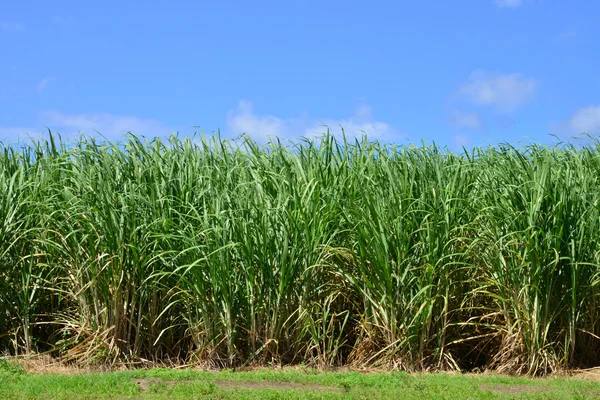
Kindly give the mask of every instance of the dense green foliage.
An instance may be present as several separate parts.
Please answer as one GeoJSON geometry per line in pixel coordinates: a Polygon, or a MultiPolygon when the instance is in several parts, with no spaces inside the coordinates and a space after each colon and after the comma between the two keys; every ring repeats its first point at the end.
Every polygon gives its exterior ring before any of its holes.
{"type": "Polygon", "coordinates": [[[145,141],[130,134],[121,145],[84,138],[68,146],[51,135],[49,139],[0,150],[0,349],[14,353],[47,351],[73,362],[176,361],[226,367],[254,364],[308,363],[324,367],[348,363],[386,365],[408,370],[435,368],[484,368],[523,373],[546,373],[562,367],[600,365],[600,201],[600,146],[544,148],[535,144],[520,150],[504,145],[454,154],[434,146],[400,147],[365,141],[337,141],[331,136],[284,146],[277,142],[265,148],[250,140],[231,142],[206,137],[145,141]]]}

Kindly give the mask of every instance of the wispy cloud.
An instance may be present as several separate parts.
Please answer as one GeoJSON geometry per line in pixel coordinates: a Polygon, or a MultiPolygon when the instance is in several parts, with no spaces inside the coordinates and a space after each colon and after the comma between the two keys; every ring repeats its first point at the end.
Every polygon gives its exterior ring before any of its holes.
{"type": "Polygon", "coordinates": [[[38,84],[37,89],[38,93],[42,93],[50,82],[55,81],[55,78],[53,77],[44,77],[38,84]]]}
{"type": "Polygon", "coordinates": [[[148,138],[161,137],[167,137],[178,129],[169,127],[157,120],[141,118],[134,116],[117,115],[106,113],[96,113],[68,114],[53,110],[38,112],[37,123],[30,127],[8,126],[0,127],[0,141],[6,141],[13,142],[44,137],[49,129],[60,134],[66,140],[76,139],[80,134],[113,140],[122,139],[126,133],[131,132],[148,138]]]}
{"type": "Polygon", "coordinates": [[[592,136],[600,136],[600,105],[590,105],[576,110],[568,120],[559,122],[551,122],[549,127],[550,131],[560,137],[567,138],[581,135],[586,133],[592,136]]]}
{"type": "Polygon", "coordinates": [[[270,115],[259,115],[255,113],[252,104],[248,101],[240,101],[237,107],[227,114],[227,131],[229,135],[236,136],[246,133],[254,139],[266,143],[270,138],[291,139],[303,137],[313,137],[324,134],[328,127],[333,135],[341,135],[343,129],[347,137],[367,135],[370,139],[376,139],[384,141],[391,141],[406,138],[400,132],[387,123],[373,119],[370,106],[366,104],[361,104],[350,118],[342,119],[313,119],[307,118],[283,119],[270,115]]]}
{"type": "MultiPolygon", "coordinates": [[[[342,128],[348,137],[367,135],[369,138],[384,141],[400,140],[406,137],[387,123],[372,118],[370,106],[363,104],[359,106],[351,117],[344,119],[313,119],[309,118],[285,119],[270,115],[260,115],[255,112],[251,103],[247,101],[240,101],[235,109],[231,110],[227,115],[225,136],[236,137],[245,133],[263,144],[275,137],[282,139],[297,139],[301,137],[313,137],[325,133],[327,129],[324,125],[328,126],[333,135],[340,135],[342,128]]],[[[78,137],[79,133],[113,140],[121,139],[128,132],[151,138],[158,136],[165,137],[178,130],[166,125],[157,120],[128,115],[118,115],[107,113],[65,113],[54,110],[47,110],[38,113],[37,127],[0,127],[0,140],[19,141],[29,137],[38,138],[46,134],[45,127],[61,134],[63,138],[70,140],[78,137]]]]}
{"type": "Polygon", "coordinates": [[[453,111],[451,119],[453,124],[459,127],[464,127],[476,130],[480,129],[482,127],[482,123],[480,118],[478,114],[474,112],[463,112],[455,110],[453,111]]]}
{"type": "Polygon", "coordinates": [[[370,105],[364,103],[355,108],[355,113],[354,113],[356,117],[361,118],[371,118],[372,114],[372,109],[370,105]]]}
{"type": "Polygon", "coordinates": [[[45,126],[58,131],[67,136],[72,136],[80,132],[89,135],[93,135],[97,132],[104,137],[108,139],[118,139],[128,132],[132,132],[136,134],[150,138],[157,136],[167,136],[176,130],[166,126],[157,120],[141,118],[134,116],[117,115],[106,113],[97,113],[67,114],[52,110],[40,112],[39,121],[45,126]]]}
{"type": "Polygon", "coordinates": [[[467,82],[462,85],[458,91],[458,97],[462,97],[467,99],[473,103],[480,106],[494,106],[498,112],[507,113],[511,113],[531,100],[534,96],[539,85],[535,79],[528,78],[519,73],[504,74],[492,73],[480,70],[477,70],[472,72],[467,82]]]}
{"type": "Polygon", "coordinates": [[[555,36],[558,41],[565,42],[572,42],[576,39],[577,35],[577,31],[575,29],[571,29],[562,32],[555,36]]]}
{"type": "Polygon", "coordinates": [[[25,31],[26,29],[24,25],[20,23],[4,21],[0,21],[0,28],[4,30],[15,31],[25,31]]]}
{"type": "Polygon", "coordinates": [[[41,137],[44,133],[43,127],[35,128],[22,126],[24,127],[0,127],[0,142],[5,143],[12,143],[27,139],[29,137],[41,137]]]}
{"type": "Polygon", "coordinates": [[[495,3],[498,7],[503,8],[516,8],[521,6],[523,2],[522,0],[495,0],[495,3]]]}
{"type": "Polygon", "coordinates": [[[377,140],[385,142],[389,142],[408,138],[387,123],[370,119],[371,120],[362,120],[356,117],[349,118],[340,120],[334,119],[324,120],[315,124],[311,127],[305,130],[303,137],[314,137],[324,134],[328,129],[332,134],[338,137],[342,135],[342,131],[348,137],[361,137],[365,135],[371,140],[377,140]]]}
{"type": "Polygon", "coordinates": [[[463,134],[457,134],[453,136],[453,146],[457,149],[462,149],[463,147],[467,147],[470,143],[470,139],[467,135],[463,134]]]}

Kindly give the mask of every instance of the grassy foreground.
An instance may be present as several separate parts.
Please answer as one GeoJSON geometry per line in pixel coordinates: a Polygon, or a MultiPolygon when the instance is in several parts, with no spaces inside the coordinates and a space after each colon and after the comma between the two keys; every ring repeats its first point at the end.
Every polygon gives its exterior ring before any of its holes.
{"type": "Polygon", "coordinates": [[[0,352],[12,354],[45,353],[75,365],[127,363],[171,363],[227,368],[249,365],[374,366],[410,371],[453,370],[490,370],[531,375],[600,364],[600,145],[514,148],[506,144],[457,154],[434,146],[392,146],[366,140],[340,141],[331,136],[284,145],[276,141],[265,148],[246,138],[236,142],[204,137],[148,141],[130,134],[122,143],[99,142],[85,137],[67,145],[53,136],[18,147],[0,146],[0,352]]]}
{"type": "Polygon", "coordinates": [[[28,373],[13,364],[0,364],[0,397],[8,399],[66,399],[109,398],[113,399],[140,398],[170,399],[175,398],[218,399],[403,399],[479,399],[514,398],[541,399],[592,399],[600,397],[600,384],[593,381],[563,377],[557,378],[531,379],[485,375],[411,374],[400,372],[363,374],[356,372],[332,372],[316,373],[310,370],[261,370],[250,372],[202,372],[191,370],[156,369],[146,370],[133,370],[105,373],[55,374],[38,374],[28,373]]]}

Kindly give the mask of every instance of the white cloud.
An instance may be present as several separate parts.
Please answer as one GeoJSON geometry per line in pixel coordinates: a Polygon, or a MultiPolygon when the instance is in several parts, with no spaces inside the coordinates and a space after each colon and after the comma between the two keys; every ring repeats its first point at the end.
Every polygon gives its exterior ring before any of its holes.
{"type": "Polygon", "coordinates": [[[550,130],[551,132],[563,137],[576,136],[585,133],[595,136],[600,135],[600,105],[592,105],[576,110],[573,114],[570,119],[560,122],[554,122],[550,123],[550,130]]]}
{"type": "MultiPolygon", "coordinates": [[[[345,119],[327,119],[321,120],[306,118],[292,118],[284,119],[269,115],[260,115],[255,112],[251,103],[247,101],[240,101],[238,106],[227,114],[225,136],[234,137],[246,133],[259,142],[266,143],[270,138],[277,137],[281,139],[296,139],[300,137],[312,137],[325,133],[327,128],[322,125],[327,125],[333,134],[337,135],[341,134],[340,124],[348,137],[361,136],[365,133],[369,138],[384,141],[389,141],[406,138],[387,123],[374,119],[371,115],[371,108],[367,105],[362,105],[356,109],[354,115],[345,119]]],[[[77,138],[80,133],[92,136],[98,136],[111,140],[120,139],[128,132],[151,138],[157,136],[166,137],[177,130],[167,126],[156,120],[124,115],[117,115],[106,113],[92,113],[68,114],[53,110],[39,112],[36,127],[23,128],[19,127],[0,127],[0,140],[25,140],[30,136],[36,139],[46,135],[45,126],[60,134],[63,138],[69,140],[77,138]]]]}
{"type": "Polygon", "coordinates": [[[174,130],[168,128],[158,121],[131,116],[117,115],[105,113],[65,114],[57,111],[45,111],[40,114],[40,118],[43,124],[52,128],[65,131],[65,133],[75,133],[82,132],[91,136],[96,131],[106,138],[119,138],[128,132],[132,132],[136,134],[150,138],[157,136],[163,136],[171,134],[174,130]]]}
{"type": "Polygon", "coordinates": [[[323,134],[329,128],[331,133],[340,136],[343,129],[347,137],[367,135],[371,139],[386,141],[401,139],[405,137],[387,123],[375,120],[371,115],[371,106],[364,104],[359,106],[352,117],[345,119],[318,119],[300,118],[283,119],[270,115],[257,115],[249,101],[240,101],[235,109],[230,111],[227,115],[227,133],[232,136],[237,136],[245,133],[260,142],[266,142],[271,138],[290,139],[304,137],[313,137],[323,134]]]}
{"type": "Polygon", "coordinates": [[[496,5],[501,8],[516,8],[522,5],[522,0],[495,0],[496,5]]]}
{"type": "Polygon", "coordinates": [[[474,104],[482,106],[494,106],[497,111],[504,113],[511,113],[531,100],[534,96],[538,87],[538,82],[534,79],[524,77],[521,73],[501,74],[489,73],[481,70],[477,70],[472,72],[467,82],[462,85],[458,91],[458,96],[466,98],[474,104]]]}
{"type": "Polygon", "coordinates": [[[235,135],[240,135],[246,133],[257,140],[266,141],[271,137],[278,137],[283,138],[290,135],[290,121],[285,121],[274,116],[259,116],[254,113],[252,102],[247,101],[240,101],[235,109],[228,112],[227,117],[227,131],[235,135]]]}
{"type": "Polygon", "coordinates": [[[10,22],[4,21],[0,21],[0,28],[4,30],[15,31],[25,31],[26,29],[24,25],[20,23],[10,22]]]}
{"type": "Polygon", "coordinates": [[[384,122],[371,120],[372,121],[363,121],[353,117],[343,120],[324,120],[323,122],[314,124],[313,126],[305,130],[303,136],[308,138],[318,136],[326,133],[328,128],[330,133],[338,137],[342,135],[342,131],[348,137],[361,137],[365,134],[370,140],[391,141],[406,138],[388,124],[384,122]]]}
{"type": "Polygon", "coordinates": [[[452,115],[452,120],[453,124],[459,127],[466,127],[474,130],[478,130],[482,127],[482,123],[480,118],[478,114],[473,112],[463,112],[455,110],[452,115]]]}
{"type": "Polygon", "coordinates": [[[56,79],[53,77],[44,77],[38,84],[37,89],[38,93],[42,93],[50,82],[54,81],[56,79]]]}

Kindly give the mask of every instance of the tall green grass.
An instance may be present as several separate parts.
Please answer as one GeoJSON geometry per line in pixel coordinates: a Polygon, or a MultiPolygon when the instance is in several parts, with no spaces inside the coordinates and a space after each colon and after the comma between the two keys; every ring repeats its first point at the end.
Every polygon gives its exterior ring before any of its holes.
{"type": "Polygon", "coordinates": [[[489,368],[507,372],[541,374],[568,367],[600,365],[600,202],[600,145],[514,148],[504,145],[455,154],[435,146],[392,146],[366,140],[337,140],[331,135],[284,145],[277,140],[264,147],[245,137],[235,142],[204,136],[149,141],[129,134],[122,143],[99,142],[85,136],[68,145],[53,135],[17,148],[2,146],[0,157],[0,349],[12,354],[43,352],[77,363],[136,362],[182,362],[218,367],[264,364],[307,363],[323,367],[347,364],[388,366],[408,370],[489,368]]]}

